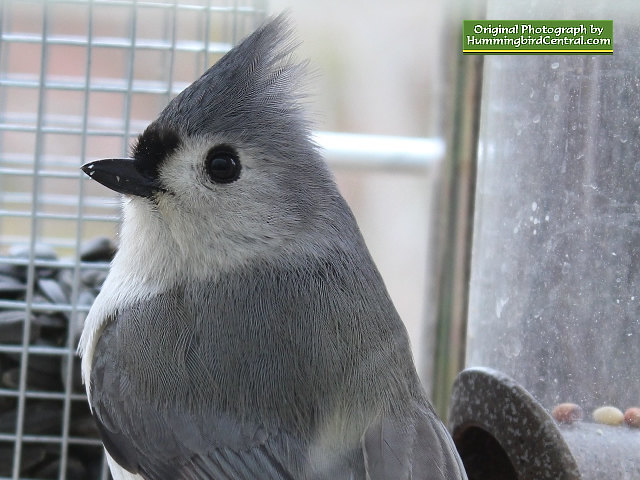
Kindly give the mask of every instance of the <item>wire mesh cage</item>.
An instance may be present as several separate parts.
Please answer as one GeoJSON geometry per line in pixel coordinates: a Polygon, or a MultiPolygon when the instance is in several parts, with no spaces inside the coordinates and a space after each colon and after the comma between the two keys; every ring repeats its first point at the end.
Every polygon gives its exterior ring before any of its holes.
{"type": "Polygon", "coordinates": [[[119,200],[86,180],[78,167],[85,162],[108,155],[127,155],[130,143],[171,99],[264,19],[266,5],[261,1],[213,2],[69,0],[0,1],[0,474],[0,478],[61,479],[109,478],[101,446],[87,406],[75,350],[83,319],[105,278],[119,221],[119,200]]]}

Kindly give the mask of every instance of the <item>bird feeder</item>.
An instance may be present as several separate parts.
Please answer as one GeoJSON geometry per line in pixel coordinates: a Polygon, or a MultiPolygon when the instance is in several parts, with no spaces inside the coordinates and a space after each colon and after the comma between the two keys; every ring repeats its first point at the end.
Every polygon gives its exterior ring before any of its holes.
{"type": "Polygon", "coordinates": [[[485,57],[468,317],[466,368],[454,383],[450,418],[453,434],[470,479],[640,479],[640,429],[637,424],[640,401],[640,201],[640,47],[636,39],[640,10],[628,1],[615,5],[590,2],[542,3],[525,9],[520,2],[490,1],[486,18],[614,18],[614,55],[522,55],[485,57]]]}

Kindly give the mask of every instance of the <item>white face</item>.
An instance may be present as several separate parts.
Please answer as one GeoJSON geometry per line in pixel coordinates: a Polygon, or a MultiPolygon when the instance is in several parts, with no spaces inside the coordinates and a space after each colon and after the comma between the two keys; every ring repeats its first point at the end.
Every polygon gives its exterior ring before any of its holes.
{"type": "Polygon", "coordinates": [[[129,260],[143,270],[170,263],[178,272],[197,269],[198,275],[224,268],[234,267],[250,259],[277,254],[286,256],[285,250],[313,248],[313,242],[322,242],[326,231],[338,232],[340,228],[330,226],[341,218],[342,201],[324,163],[308,138],[309,129],[304,113],[303,91],[305,64],[295,62],[291,55],[296,43],[291,39],[291,31],[281,22],[274,22],[259,30],[229,52],[198,79],[173,99],[141,136],[134,150],[135,163],[130,172],[140,180],[150,182],[140,190],[120,190],[119,172],[110,172],[116,181],[106,185],[121,192],[144,195],[126,199],[120,249],[128,250],[129,260]],[[212,178],[207,162],[212,150],[221,146],[230,147],[240,164],[240,176],[226,183],[212,178]],[[135,256],[145,256],[146,264],[135,256]],[[158,186],[160,191],[149,195],[158,186]]]}
{"type": "Polygon", "coordinates": [[[280,180],[289,173],[281,162],[265,159],[265,154],[255,149],[242,147],[236,142],[227,142],[223,137],[191,140],[183,144],[174,155],[166,159],[159,171],[159,183],[170,191],[157,194],[158,210],[166,219],[171,230],[178,241],[185,243],[197,243],[201,246],[220,247],[229,242],[251,246],[271,246],[285,241],[299,230],[299,225],[302,220],[294,205],[290,205],[292,192],[283,191],[280,180]],[[216,181],[208,172],[207,164],[210,151],[213,156],[218,149],[236,152],[239,165],[239,178],[227,183],[216,181]],[[194,238],[182,239],[184,231],[194,227],[199,234],[200,242],[194,238]]]}
{"type": "Polygon", "coordinates": [[[174,152],[163,160],[157,171],[157,182],[162,189],[151,198],[131,197],[125,201],[125,219],[122,233],[121,248],[143,250],[157,261],[144,260],[148,264],[160,261],[198,277],[211,275],[213,270],[239,265],[252,258],[268,256],[309,244],[309,238],[320,237],[331,216],[329,204],[337,192],[330,176],[315,150],[309,145],[305,159],[285,158],[252,146],[242,139],[211,135],[205,137],[185,138],[174,152]],[[231,153],[239,164],[239,174],[230,181],[219,181],[209,163],[217,156],[216,152],[231,153]]]}

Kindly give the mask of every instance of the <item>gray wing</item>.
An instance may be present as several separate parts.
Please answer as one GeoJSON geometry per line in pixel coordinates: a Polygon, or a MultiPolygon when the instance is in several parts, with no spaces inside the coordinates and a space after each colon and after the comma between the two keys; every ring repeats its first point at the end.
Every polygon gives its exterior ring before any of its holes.
{"type": "Polygon", "coordinates": [[[364,452],[366,475],[367,480],[466,480],[467,476],[452,440],[441,421],[430,408],[424,405],[417,405],[414,417],[398,419],[386,418],[381,419],[368,428],[363,437],[362,446],[364,452]]]}
{"type": "Polygon", "coordinates": [[[118,356],[116,323],[112,322],[105,327],[98,344],[91,376],[92,388],[91,402],[93,414],[101,434],[105,448],[120,466],[149,480],[166,480],[173,479],[198,480],[253,479],[257,478],[287,480],[297,478],[296,458],[302,458],[301,443],[284,432],[275,430],[269,431],[257,424],[244,424],[230,417],[203,411],[199,413],[139,397],[131,386],[134,381],[128,377],[128,370],[118,356]]]}

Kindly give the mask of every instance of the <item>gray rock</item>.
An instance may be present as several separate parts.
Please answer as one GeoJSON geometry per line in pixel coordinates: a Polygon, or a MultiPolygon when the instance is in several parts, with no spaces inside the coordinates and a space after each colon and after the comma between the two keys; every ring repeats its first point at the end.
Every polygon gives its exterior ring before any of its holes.
{"type": "MultiPolygon", "coordinates": [[[[58,258],[57,254],[53,248],[45,244],[36,243],[35,248],[35,258],[42,260],[55,260],[58,258]]],[[[16,245],[10,248],[9,255],[14,258],[29,259],[31,251],[30,246],[22,244],[20,245],[16,245]]]]}
{"type": "MultiPolygon", "coordinates": [[[[27,389],[31,390],[46,391],[60,391],[62,387],[60,380],[55,373],[44,373],[32,368],[28,368],[27,377],[27,389]]],[[[0,381],[6,388],[15,389],[19,389],[20,373],[21,369],[17,367],[3,372],[0,381]]]]}
{"type": "MultiPolygon", "coordinates": [[[[11,344],[22,344],[23,328],[26,317],[26,312],[19,310],[6,310],[4,311],[0,311],[0,338],[2,343],[11,344]]],[[[40,334],[40,330],[37,324],[32,322],[30,330],[30,342],[36,341],[40,334]]]]}
{"type": "Polygon", "coordinates": [[[62,404],[58,401],[41,401],[30,403],[27,401],[25,412],[25,419],[24,428],[25,434],[40,435],[60,435],[62,427],[62,404]]]}
{"type": "Polygon", "coordinates": [[[99,432],[95,421],[91,415],[88,413],[83,416],[75,415],[73,421],[70,426],[70,434],[74,436],[95,438],[99,438],[99,432]]]}
{"type": "Polygon", "coordinates": [[[37,285],[40,292],[47,298],[52,302],[58,304],[68,304],[69,300],[59,283],[55,280],[47,278],[42,278],[38,280],[37,285]]]}
{"type": "Polygon", "coordinates": [[[71,298],[71,295],[73,286],[74,274],[73,270],[65,268],[66,269],[60,269],[56,277],[60,285],[63,289],[68,298],[71,298]]]}
{"type": "Polygon", "coordinates": [[[32,370],[37,373],[53,376],[59,372],[61,363],[62,361],[60,356],[54,355],[50,356],[44,355],[30,355],[28,366],[29,370],[32,370]]]}
{"type": "MultiPolygon", "coordinates": [[[[39,465],[30,472],[30,476],[37,478],[58,478],[60,466],[60,459],[52,459],[54,460],[49,460],[39,465]]],[[[67,480],[85,480],[87,478],[87,470],[81,461],[73,457],[68,457],[67,462],[67,470],[64,478],[67,480]]]]}
{"type": "Polygon", "coordinates": [[[24,276],[21,272],[20,266],[8,263],[0,263],[0,274],[12,277],[17,279],[23,281],[25,280],[24,276]]]}
{"type": "Polygon", "coordinates": [[[116,248],[112,240],[107,237],[98,237],[85,242],[80,249],[80,259],[85,262],[94,261],[103,261],[107,262],[111,260],[115,254],[116,248]]]}
{"type": "Polygon", "coordinates": [[[16,299],[22,296],[26,293],[27,285],[23,282],[14,276],[5,275],[0,273],[0,298],[7,299],[16,299]]]}
{"type": "MultiPolygon", "coordinates": [[[[35,401],[31,402],[28,400],[25,408],[24,429],[25,434],[40,435],[60,435],[62,424],[62,403],[58,401],[35,401]]],[[[15,411],[10,411],[0,415],[0,428],[5,427],[2,431],[12,431],[15,427],[15,411]],[[6,430],[6,425],[10,427],[6,430]]]]}
{"type": "Polygon", "coordinates": [[[85,289],[80,292],[77,302],[78,305],[87,306],[91,306],[95,300],[95,299],[97,295],[92,292],[94,291],[91,290],[85,289]]]}
{"type": "Polygon", "coordinates": [[[15,409],[16,405],[16,399],[11,397],[1,396],[0,397],[0,413],[10,410],[15,409]]]}
{"type": "MultiPolygon", "coordinates": [[[[23,445],[21,467],[21,474],[34,467],[41,462],[45,460],[46,456],[46,448],[42,445],[27,444],[29,445],[23,445]]],[[[12,473],[13,459],[14,454],[12,447],[4,446],[10,444],[3,443],[0,449],[0,475],[10,477],[12,473]]],[[[15,419],[15,411],[14,414],[15,419]]]]}
{"type": "MultiPolygon", "coordinates": [[[[28,364],[28,369],[37,371],[37,372],[48,375],[57,375],[60,370],[61,360],[61,355],[45,355],[33,353],[29,355],[28,364]]],[[[37,346],[50,347],[56,346],[54,342],[39,338],[33,344],[37,346]]]]}
{"type": "MultiPolygon", "coordinates": [[[[73,363],[74,363],[72,372],[71,383],[72,383],[71,388],[73,392],[77,392],[84,393],[85,389],[84,385],[82,381],[81,368],[81,361],[78,356],[73,356],[73,363]]],[[[59,370],[63,385],[66,381],[68,357],[64,356],[61,360],[59,370]]]]}
{"type": "Polygon", "coordinates": [[[66,329],[68,323],[64,315],[57,313],[43,313],[39,314],[34,318],[33,323],[37,324],[39,327],[50,328],[62,329],[66,329]]]}
{"type": "MultiPolygon", "coordinates": [[[[53,261],[58,259],[57,254],[53,248],[45,244],[36,244],[34,251],[34,258],[38,260],[46,260],[53,261]]],[[[29,245],[15,245],[9,249],[9,254],[12,258],[21,259],[30,259],[31,250],[29,245]]],[[[49,267],[36,267],[36,275],[39,277],[50,277],[56,274],[56,269],[49,267]]],[[[21,275],[23,279],[26,278],[27,272],[27,265],[15,265],[17,275],[21,275]]]]}
{"type": "MultiPolygon", "coordinates": [[[[86,317],[86,312],[77,312],[73,317],[67,312],[56,312],[52,305],[69,305],[72,298],[75,269],[68,267],[36,266],[32,304],[52,304],[51,311],[36,310],[31,316],[30,345],[51,346],[66,346],[70,334],[76,343],[86,317]]],[[[36,391],[84,393],[79,357],[64,355],[44,355],[30,353],[27,365],[27,389],[36,391]],[[73,362],[71,385],[66,386],[67,363],[71,358],[73,362]]],[[[59,436],[62,432],[62,402],[28,398],[25,408],[24,433],[28,435],[46,435],[59,436]]],[[[60,465],[60,446],[52,443],[39,445],[24,444],[20,476],[27,478],[58,478],[60,465]]],[[[71,445],[68,452],[66,472],[62,475],[68,480],[98,478],[102,462],[102,451],[99,447],[71,445]]],[[[0,264],[0,298],[25,300],[27,288],[26,281],[27,265],[0,264]]],[[[85,308],[92,305],[108,273],[105,268],[81,268],[78,278],[77,304],[85,308]]],[[[21,344],[26,316],[26,311],[12,309],[0,310],[0,344],[21,344]]],[[[99,433],[85,401],[74,401],[71,405],[70,436],[99,439],[99,433]]],[[[83,243],[79,255],[83,262],[109,262],[117,249],[109,238],[101,237],[83,243]]],[[[21,353],[0,353],[0,388],[17,389],[19,385],[21,353]]],[[[15,433],[17,401],[15,397],[0,395],[0,433],[15,433]]],[[[12,475],[13,444],[0,442],[0,477],[12,475]]],[[[37,243],[33,254],[36,260],[57,262],[59,258],[54,248],[37,243]]],[[[9,258],[24,261],[30,258],[31,253],[29,245],[17,245],[9,249],[9,258]]]]}
{"type": "Polygon", "coordinates": [[[81,276],[81,280],[84,285],[91,288],[95,288],[100,289],[106,278],[109,271],[97,269],[87,269],[82,272],[81,276]]]}

